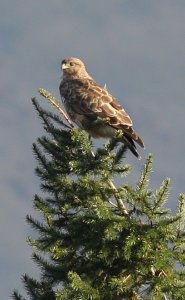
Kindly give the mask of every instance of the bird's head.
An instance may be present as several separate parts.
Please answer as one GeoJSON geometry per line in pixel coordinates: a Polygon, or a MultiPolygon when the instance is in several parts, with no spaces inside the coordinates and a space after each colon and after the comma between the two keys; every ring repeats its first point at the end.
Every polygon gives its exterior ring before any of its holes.
{"type": "Polygon", "coordinates": [[[63,72],[63,77],[66,78],[91,78],[87,72],[84,64],[80,59],[76,58],[67,58],[63,60],[61,64],[61,68],[63,72]]]}

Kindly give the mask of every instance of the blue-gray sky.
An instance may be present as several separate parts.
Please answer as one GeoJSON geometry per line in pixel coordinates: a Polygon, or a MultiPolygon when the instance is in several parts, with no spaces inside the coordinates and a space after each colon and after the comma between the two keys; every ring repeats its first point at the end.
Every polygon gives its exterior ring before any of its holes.
{"type": "MultiPolygon", "coordinates": [[[[143,161],[137,161],[131,154],[127,154],[126,162],[133,164],[133,172],[127,180],[134,184],[149,152],[154,153],[154,171],[152,177],[152,186],[156,188],[165,177],[171,177],[173,181],[171,196],[168,205],[175,211],[177,207],[177,197],[179,193],[185,191],[185,163],[184,150],[185,146],[184,131],[185,121],[184,117],[185,105],[185,2],[180,0],[144,0],[88,1],[82,0],[46,1],[0,0],[0,74],[1,84],[0,93],[1,97],[0,122],[1,145],[0,149],[1,171],[0,222],[0,295],[2,300],[8,299],[14,287],[22,290],[20,276],[25,272],[36,277],[40,273],[30,258],[32,251],[26,243],[26,237],[31,232],[25,221],[25,214],[35,214],[32,208],[32,199],[34,194],[39,191],[39,182],[34,173],[35,162],[31,148],[32,143],[42,132],[42,126],[31,104],[30,98],[37,95],[37,89],[43,87],[49,90],[59,99],[60,63],[63,58],[73,56],[82,58],[86,62],[88,70],[95,79],[102,85],[106,84],[109,90],[119,99],[131,116],[134,122],[134,126],[143,138],[146,145],[146,151],[139,151],[143,157],[143,161]]],[[[48,104],[43,101],[43,105],[49,108],[48,104]]]]}

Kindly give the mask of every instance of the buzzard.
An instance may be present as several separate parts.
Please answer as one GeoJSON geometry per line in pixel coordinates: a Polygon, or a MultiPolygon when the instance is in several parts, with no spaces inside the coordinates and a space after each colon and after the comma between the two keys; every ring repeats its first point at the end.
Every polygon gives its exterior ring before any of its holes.
{"type": "Polygon", "coordinates": [[[63,101],[67,112],[72,121],[77,124],[78,127],[88,132],[89,135],[95,138],[111,138],[115,136],[116,131],[121,130],[122,134],[121,139],[135,156],[139,159],[141,159],[134,142],[138,143],[144,149],[144,144],[142,140],[132,127],[132,120],[114,96],[111,95],[106,88],[98,84],[88,73],[83,62],[77,58],[67,58],[62,61],[61,66],[63,73],[63,77],[59,87],[62,100],[63,101]]]}

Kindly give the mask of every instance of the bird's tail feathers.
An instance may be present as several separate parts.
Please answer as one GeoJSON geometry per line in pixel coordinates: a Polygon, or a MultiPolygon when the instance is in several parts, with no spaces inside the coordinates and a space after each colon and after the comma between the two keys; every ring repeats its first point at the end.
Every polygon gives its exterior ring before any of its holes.
{"type": "Polygon", "coordinates": [[[126,125],[122,126],[122,129],[124,133],[125,133],[128,138],[130,137],[132,139],[137,143],[143,148],[145,148],[144,142],[142,140],[135,130],[130,126],[124,126],[126,125]]]}
{"type": "Polygon", "coordinates": [[[133,138],[128,137],[130,136],[124,135],[123,137],[123,141],[132,153],[133,153],[140,161],[141,157],[138,152],[136,148],[135,144],[132,139],[133,138]]]}

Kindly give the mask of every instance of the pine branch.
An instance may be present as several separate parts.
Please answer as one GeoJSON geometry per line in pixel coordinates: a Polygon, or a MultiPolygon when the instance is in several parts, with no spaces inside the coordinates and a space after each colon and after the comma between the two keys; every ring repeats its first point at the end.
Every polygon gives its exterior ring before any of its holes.
{"type": "Polygon", "coordinates": [[[31,299],[36,300],[56,300],[55,294],[51,287],[49,282],[45,281],[47,282],[43,281],[39,282],[30,277],[25,274],[23,277],[23,281],[26,289],[28,293],[31,297],[31,299]]]}
{"type": "Polygon", "coordinates": [[[149,154],[143,171],[137,186],[138,191],[141,191],[147,187],[149,182],[150,176],[150,174],[152,170],[153,157],[152,154],[149,154]]]}
{"type": "Polygon", "coordinates": [[[41,117],[44,122],[45,126],[45,128],[49,127],[50,125],[49,119],[48,119],[47,115],[47,111],[46,111],[43,109],[41,107],[35,98],[32,98],[32,102],[35,108],[38,113],[39,117],[41,117]]]}
{"type": "Polygon", "coordinates": [[[26,218],[27,223],[31,225],[32,228],[40,232],[40,234],[44,234],[42,233],[48,234],[50,232],[50,228],[48,226],[44,226],[43,224],[38,221],[33,219],[30,215],[27,215],[26,218]]]}
{"type": "Polygon", "coordinates": [[[179,204],[178,213],[180,217],[179,220],[178,225],[178,229],[179,233],[183,231],[185,227],[185,196],[184,194],[180,194],[179,197],[179,204]]]}
{"type": "Polygon", "coordinates": [[[61,107],[55,97],[50,93],[46,90],[42,88],[41,87],[38,91],[40,94],[41,95],[50,101],[50,102],[63,116],[70,126],[72,128],[74,127],[69,117],[68,116],[61,107]]]}
{"type": "Polygon", "coordinates": [[[159,190],[156,191],[156,198],[154,208],[154,210],[162,206],[163,204],[164,206],[165,201],[166,201],[169,194],[169,190],[171,183],[171,182],[170,178],[168,178],[163,181],[161,186],[159,190]]]}
{"type": "Polygon", "coordinates": [[[122,145],[117,152],[115,158],[114,159],[114,163],[115,165],[119,163],[127,149],[127,146],[126,145],[122,145]]]}
{"type": "Polygon", "coordinates": [[[18,291],[14,291],[12,295],[12,298],[16,300],[27,300],[19,294],[18,291]]]}

